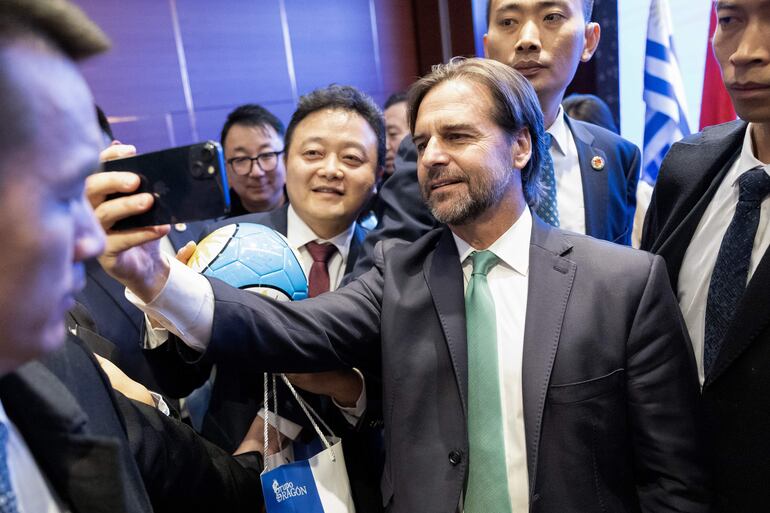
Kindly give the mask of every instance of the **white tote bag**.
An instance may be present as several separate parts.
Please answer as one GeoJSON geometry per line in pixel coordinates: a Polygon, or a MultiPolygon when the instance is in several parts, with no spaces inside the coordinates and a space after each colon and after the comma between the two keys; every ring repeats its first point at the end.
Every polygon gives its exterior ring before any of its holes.
{"type": "MultiPolygon", "coordinates": [[[[310,459],[296,461],[271,468],[266,467],[261,476],[263,491],[267,513],[355,513],[342,447],[342,441],[333,434],[329,428],[312,408],[297,393],[293,386],[284,375],[280,375],[309,419],[325,448],[310,459]],[[316,420],[323,425],[330,436],[325,436],[317,424],[316,420]]],[[[267,453],[269,416],[268,401],[268,379],[265,373],[264,385],[265,395],[265,429],[264,433],[265,453],[267,453]]],[[[272,380],[274,411],[277,416],[277,401],[274,375],[272,380]]]]}

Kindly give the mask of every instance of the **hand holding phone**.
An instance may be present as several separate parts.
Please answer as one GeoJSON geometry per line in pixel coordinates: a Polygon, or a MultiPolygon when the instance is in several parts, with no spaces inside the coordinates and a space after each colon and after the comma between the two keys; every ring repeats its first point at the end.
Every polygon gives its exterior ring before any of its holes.
{"type": "MultiPolygon", "coordinates": [[[[152,208],[145,213],[120,220],[113,225],[112,229],[119,230],[184,222],[220,217],[229,212],[230,200],[222,148],[219,144],[213,141],[206,142],[112,160],[104,163],[104,171],[130,171],[140,176],[141,184],[133,194],[145,192],[151,194],[154,199],[152,208]]],[[[119,193],[106,198],[110,199],[126,195],[119,193]]]]}

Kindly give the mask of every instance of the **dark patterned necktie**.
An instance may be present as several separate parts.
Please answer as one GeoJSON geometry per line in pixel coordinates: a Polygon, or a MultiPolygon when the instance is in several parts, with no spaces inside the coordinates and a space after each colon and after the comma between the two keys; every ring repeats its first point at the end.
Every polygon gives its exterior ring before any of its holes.
{"type": "Polygon", "coordinates": [[[336,251],[336,247],[328,243],[321,244],[314,242],[307,242],[306,247],[313,260],[308,279],[308,297],[315,297],[330,290],[330,279],[328,269],[328,262],[336,251]]]}
{"type": "Polygon", "coordinates": [[[8,466],[7,445],[9,433],[7,425],[0,421],[0,513],[18,513],[17,499],[11,485],[9,464],[8,466]]]}
{"type": "Polygon", "coordinates": [[[704,355],[703,359],[705,375],[709,374],[722,346],[724,337],[732,321],[747,284],[751,254],[760,217],[761,202],[770,192],[770,176],[761,168],[756,168],[743,174],[739,179],[739,198],[733,218],[722,240],[709,286],[705,318],[704,355]]]}
{"type": "Polygon", "coordinates": [[[552,135],[546,132],[544,135],[544,140],[548,149],[543,156],[542,169],[542,183],[546,190],[544,197],[542,197],[535,210],[536,214],[543,220],[554,227],[560,227],[557,202],[555,173],[553,161],[550,152],[552,141],[552,135]]]}

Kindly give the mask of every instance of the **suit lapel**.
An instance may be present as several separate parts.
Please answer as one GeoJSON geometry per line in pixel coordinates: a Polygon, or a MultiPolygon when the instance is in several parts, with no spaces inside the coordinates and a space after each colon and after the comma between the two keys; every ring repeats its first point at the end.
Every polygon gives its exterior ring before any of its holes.
{"type": "Polygon", "coordinates": [[[608,237],[607,229],[608,223],[609,187],[608,180],[610,161],[603,150],[593,146],[594,136],[579,124],[575,122],[565,115],[565,120],[573,135],[577,150],[584,198],[585,220],[586,233],[591,236],[604,239],[608,237]],[[593,168],[592,161],[596,156],[604,160],[604,168],[597,170],[593,168]]]}
{"type": "Polygon", "coordinates": [[[345,270],[346,275],[353,271],[357,259],[361,250],[367,232],[360,224],[356,223],[354,230],[353,237],[351,238],[345,270]]]}
{"type": "Polygon", "coordinates": [[[287,234],[288,226],[288,208],[289,204],[287,203],[279,208],[269,212],[269,216],[273,229],[285,235],[287,234]]]}
{"type": "Polygon", "coordinates": [[[0,380],[0,395],[9,417],[15,423],[34,456],[36,461],[58,495],[77,512],[121,512],[127,510],[126,491],[124,484],[128,479],[122,464],[119,442],[111,438],[89,435],[86,415],[63,384],[39,362],[32,362],[0,380]]]}
{"type": "Polygon", "coordinates": [[[424,275],[437,312],[453,366],[463,407],[463,417],[467,417],[467,348],[463,274],[456,245],[449,229],[445,228],[431,259],[426,259],[423,269],[424,275]]]}
{"type": "Polygon", "coordinates": [[[672,283],[676,286],[683,257],[702,216],[715,194],[724,177],[740,154],[742,138],[745,132],[745,123],[736,123],[731,131],[720,131],[719,136],[674,147],[667,158],[665,169],[690,170],[690,172],[681,174],[676,184],[676,193],[679,197],[656,199],[660,201],[676,202],[669,218],[650,250],[665,257],[672,283]],[[708,163],[705,167],[698,166],[700,162],[708,163]],[[697,157],[694,156],[697,149],[697,157]]]}
{"type": "Polygon", "coordinates": [[[770,295],[767,290],[767,285],[770,281],[770,251],[766,251],[755,271],[739,304],[734,318],[727,332],[713,369],[704,382],[704,388],[710,386],[729,366],[745,350],[770,323],[770,295]]]}
{"type": "Polygon", "coordinates": [[[522,381],[524,414],[530,493],[534,490],[543,413],[551,374],[560,338],[563,321],[576,270],[576,264],[563,256],[572,248],[561,232],[550,228],[534,216],[530,247],[529,280],[523,351],[522,381]]]}

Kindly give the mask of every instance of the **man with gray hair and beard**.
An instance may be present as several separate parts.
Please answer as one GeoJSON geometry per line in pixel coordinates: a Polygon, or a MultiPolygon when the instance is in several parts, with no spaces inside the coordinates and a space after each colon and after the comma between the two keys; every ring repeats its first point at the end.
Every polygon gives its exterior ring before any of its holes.
{"type": "MultiPolygon", "coordinates": [[[[708,511],[708,496],[696,432],[695,410],[698,394],[695,369],[678,309],[661,258],[553,228],[531,214],[541,197],[541,163],[545,151],[543,119],[533,87],[515,69],[491,60],[469,59],[438,66],[409,92],[410,127],[418,152],[418,178],[424,199],[442,226],[410,244],[390,240],[377,245],[373,268],[345,288],[297,303],[278,303],[205,278],[160,255],[150,243],[107,253],[108,269],[145,302],[141,307],[203,356],[219,361],[239,359],[255,371],[311,372],[356,366],[382,369],[386,462],[381,487],[388,512],[459,511],[467,512],[708,511]],[[199,289],[196,318],[186,318],[174,309],[182,282],[189,299],[199,289]]],[[[108,247],[128,247],[120,234],[108,234],[108,247]]],[[[122,216],[134,213],[128,201],[122,216]]]]}

